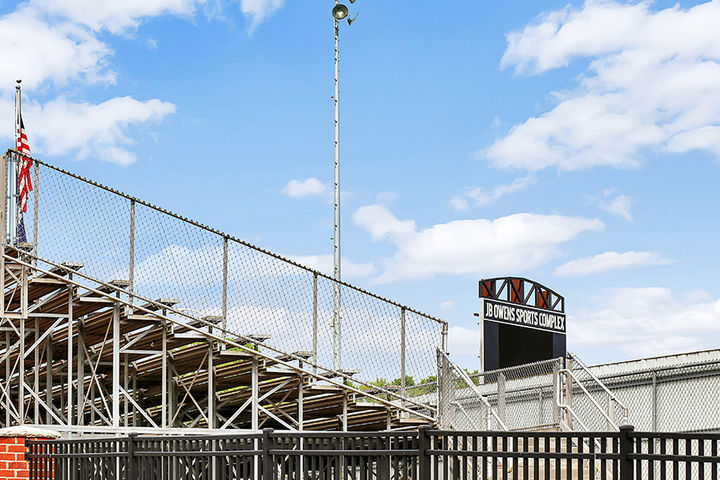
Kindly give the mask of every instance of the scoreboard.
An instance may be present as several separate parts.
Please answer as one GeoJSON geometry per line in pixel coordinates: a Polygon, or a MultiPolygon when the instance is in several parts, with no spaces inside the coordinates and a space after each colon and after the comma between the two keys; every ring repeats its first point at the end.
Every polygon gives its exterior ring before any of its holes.
{"type": "Polygon", "coordinates": [[[566,356],[566,320],[564,298],[543,285],[528,279],[516,277],[503,277],[501,278],[484,279],[479,282],[479,294],[481,301],[480,325],[482,334],[480,357],[482,372],[566,356]]]}

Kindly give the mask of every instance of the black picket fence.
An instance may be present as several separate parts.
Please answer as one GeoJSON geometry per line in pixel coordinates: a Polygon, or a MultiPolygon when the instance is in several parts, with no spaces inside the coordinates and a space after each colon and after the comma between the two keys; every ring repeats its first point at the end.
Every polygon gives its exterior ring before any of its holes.
{"type": "Polygon", "coordinates": [[[620,432],[506,432],[442,431],[423,428],[414,432],[277,432],[266,430],[259,434],[160,437],[132,436],[119,438],[28,441],[31,479],[79,480],[345,480],[461,480],[480,479],[591,480],[630,479],[717,480],[720,475],[720,434],[636,433],[632,427],[623,427],[620,432]]]}

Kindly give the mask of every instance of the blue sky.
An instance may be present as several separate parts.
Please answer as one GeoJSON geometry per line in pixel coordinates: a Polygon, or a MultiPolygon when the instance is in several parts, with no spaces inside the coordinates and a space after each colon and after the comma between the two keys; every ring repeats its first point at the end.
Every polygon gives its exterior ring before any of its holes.
{"type": "MultiPolygon", "coordinates": [[[[479,338],[473,312],[478,311],[477,280],[487,276],[518,275],[533,278],[567,296],[570,348],[592,363],[717,347],[720,340],[720,292],[717,251],[720,163],[720,2],[521,1],[385,2],[358,0],[351,8],[359,21],[341,31],[341,133],[343,253],[347,280],[450,321],[452,354],[471,367],[479,338]]],[[[300,0],[161,0],[143,1],[35,0],[0,5],[0,110],[6,112],[6,142],[11,145],[13,79],[23,78],[25,121],[34,155],[285,255],[303,258],[314,266],[327,266],[332,248],[332,2],[300,0]]]]}

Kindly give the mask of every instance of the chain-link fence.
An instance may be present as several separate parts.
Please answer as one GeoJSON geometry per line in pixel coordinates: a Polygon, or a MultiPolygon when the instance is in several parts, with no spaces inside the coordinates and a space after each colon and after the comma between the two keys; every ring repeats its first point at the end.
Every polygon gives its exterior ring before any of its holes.
{"type": "Polygon", "coordinates": [[[45,163],[36,161],[34,198],[30,200],[24,218],[28,243],[37,243],[37,256],[59,262],[83,262],[83,274],[104,281],[125,280],[133,292],[150,299],[175,299],[175,308],[198,318],[217,317],[229,332],[258,339],[263,344],[288,353],[300,352],[309,361],[325,367],[333,366],[335,288],[339,287],[341,310],[340,351],[343,369],[359,370],[354,377],[362,382],[388,385],[415,384],[433,378],[436,373],[435,349],[445,347],[447,323],[345,283],[223,233],[45,163]]]}
{"type": "Polygon", "coordinates": [[[613,431],[623,424],[634,425],[637,431],[682,432],[720,432],[720,350],[706,353],[704,359],[684,363],[670,362],[648,367],[653,360],[588,367],[575,355],[548,361],[470,375],[476,388],[468,388],[467,381],[453,371],[452,388],[446,405],[441,405],[441,415],[445,415],[448,427],[460,430],[503,430],[485,403],[486,400],[508,430],[569,429],[576,431],[613,431]]]}
{"type": "Polygon", "coordinates": [[[720,351],[716,351],[713,358],[681,364],[649,367],[641,365],[630,371],[608,373],[608,367],[594,367],[601,379],[629,408],[628,423],[633,425],[640,431],[681,432],[720,432],[720,351]]]}
{"type": "Polygon", "coordinates": [[[438,383],[420,386],[425,389],[436,387],[440,390],[438,410],[442,420],[442,427],[458,430],[530,430],[556,427],[558,422],[554,395],[557,373],[562,365],[562,359],[555,359],[475,374],[461,373],[458,366],[446,365],[443,369],[444,359],[439,357],[442,375],[438,383]]]}

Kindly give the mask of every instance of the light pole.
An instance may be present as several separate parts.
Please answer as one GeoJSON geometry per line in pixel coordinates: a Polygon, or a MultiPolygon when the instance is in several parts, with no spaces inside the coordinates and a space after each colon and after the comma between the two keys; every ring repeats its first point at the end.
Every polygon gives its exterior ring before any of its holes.
{"type": "MultiPolygon", "coordinates": [[[[341,275],[340,228],[339,145],[339,25],[341,20],[347,19],[349,26],[355,19],[348,18],[349,12],[347,7],[336,0],[332,11],[334,30],[334,158],[334,267],[334,306],[332,322],[333,338],[333,366],[335,370],[341,370],[341,326],[342,322],[341,291],[340,285],[341,275]]],[[[351,4],[356,0],[350,0],[351,4]]]]}

